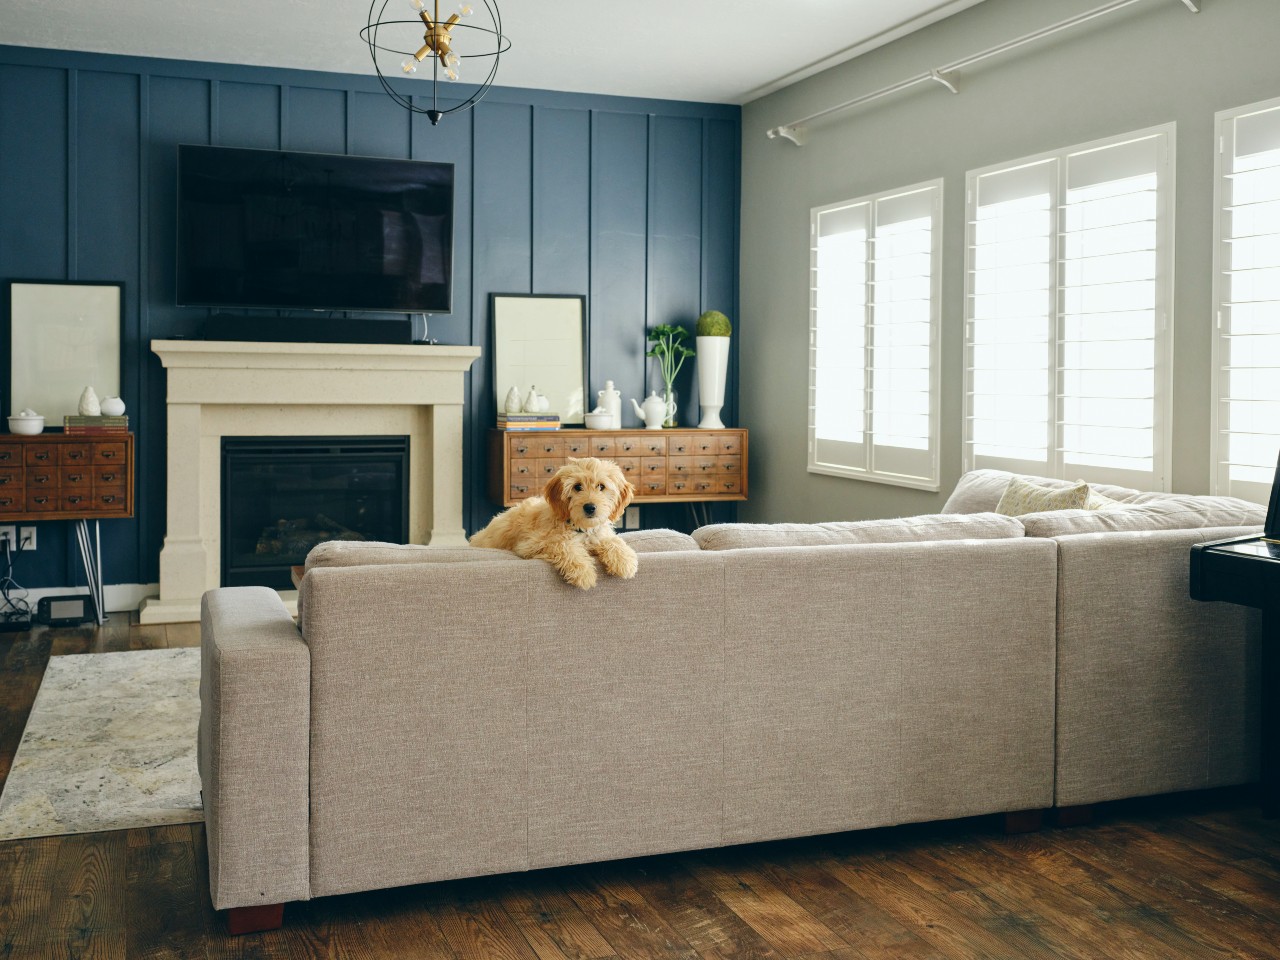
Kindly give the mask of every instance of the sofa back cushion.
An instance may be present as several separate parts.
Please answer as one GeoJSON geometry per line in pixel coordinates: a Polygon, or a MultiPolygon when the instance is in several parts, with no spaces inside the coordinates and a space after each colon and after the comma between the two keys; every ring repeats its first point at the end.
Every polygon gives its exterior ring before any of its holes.
{"type": "Polygon", "coordinates": [[[464,546],[454,547],[397,544],[371,541],[327,541],[316,545],[307,555],[305,565],[307,571],[317,567],[341,567],[394,564],[472,562],[478,562],[513,559],[509,551],[464,546]]]}
{"type": "Polygon", "coordinates": [[[1097,510],[1063,510],[1025,516],[1021,518],[1028,537],[1055,537],[1091,533],[1193,529],[1212,527],[1246,527],[1261,526],[1265,520],[1265,510],[1263,506],[1235,498],[1165,494],[1140,494],[1129,502],[1097,510]]]}
{"type": "Polygon", "coordinates": [[[665,528],[652,529],[624,532],[618,535],[638,553],[676,552],[697,551],[701,548],[691,535],[665,528]]]}
{"type": "Polygon", "coordinates": [[[792,523],[764,524],[713,524],[696,529],[692,537],[703,550],[723,550],[749,548],[821,546],[828,545],[915,542],[945,540],[1017,538],[1023,536],[1022,524],[1016,519],[989,513],[970,515],[942,514],[893,519],[806,524],[792,523]]]}
{"type": "MultiPolygon", "coordinates": [[[[971,514],[995,511],[1008,486],[1010,480],[1016,476],[1040,486],[1056,489],[1067,489],[1075,486],[1079,481],[1068,481],[1025,475],[1020,475],[998,470],[982,469],[965,473],[941,510],[945,514],[971,514]]],[[[1090,484],[1090,489],[1114,500],[1125,502],[1140,495],[1138,490],[1104,484],[1090,484]]]]}

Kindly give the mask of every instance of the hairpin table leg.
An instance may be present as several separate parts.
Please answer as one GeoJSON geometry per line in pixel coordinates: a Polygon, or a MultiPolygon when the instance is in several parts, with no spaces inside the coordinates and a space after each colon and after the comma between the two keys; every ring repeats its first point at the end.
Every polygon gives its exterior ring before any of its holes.
{"type": "Polygon", "coordinates": [[[80,519],[76,521],[76,532],[81,558],[83,564],[96,623],[100,625],[106,621],[104,605],[104,592],[101,567],[100,532],[99,521],[94,520],[93,535],[91,539],[87,520],[80,519]]]}

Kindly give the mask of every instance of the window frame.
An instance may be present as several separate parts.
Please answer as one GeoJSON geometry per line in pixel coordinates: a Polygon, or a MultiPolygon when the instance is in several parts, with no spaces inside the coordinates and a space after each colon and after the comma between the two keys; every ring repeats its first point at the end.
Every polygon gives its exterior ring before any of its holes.
{"type": "Polygon", "coordinates": [[[939,177],[910,185],[881,191],[814,207],[810,211],[808,424],[807,429],[807,472],[814,474],[853,479],[933,492],[941,490],[940,467],[941,301],[942,273],[944,178],[939,177]],[[872,353],[874,332],[873,311],[874,304],[875,256],[869,252],[866,263],[865,336],[863,367],[865,377],[864,430],[866,453],[866,467],[856,467],[817,460],[817,302],[819,286],[818,269],[818,218],[825,213],[865,204],[870,208],[867,245],[874,243],[878,206],[881,202],[928,190],[933,191],[930,207],[929,348],[929,410],[928,449],[930,466],[928,476],[876,469],[873,425],[875,374],[872,353]]]}
{"type": "Polygon", "coordinates": [[[1227,287],[1225,276],[1230,261],[1226,255],[1228,246],[1226,232],[1228,189],[1235,143],[1233,122],[1243,117],[1280,109],[1280,96],[1220,111],[1214,115],[1214,215],[1211,294],[1212,298],[1210,452],[1210,492],[1215,495],[1231,495],[1266,504],[1271,493],[1265,484],[1242,481],[1234,482],[1249,488],[1241,490],[1229,478],[1229,431],[1223,423],[1224,391],[1228,381],[1223,366],[1225,361],[1223,316],[1227,287]],[[1231,154],[1226,151],[1229,143],[1232,148],[1231,154]]]}
{"type": "Polygon", "coordinates": [[[964,292],[962,340],[963,390],[961,441],[963,471],[987,468],[1065,480],[1082,480],[1154,491],[1170,491],[1172,482],[1173,398],[1173,362],[1176,178],[1176,123],[1170,122],[968,170],[965,177],[964,292]],[[1157,168],[1158,206],[1156,244],[1154,370],[1152,478],[1148,480],[1129,471],[1103,467],[1079,465],[1068,468],[1064,456],[1065,401],[1063,356],[1065,344],[1064,311],[1065,272],[1063,214],[1067,191],[1067,161],[1069,157],[1163,135],[1164,163],[1157,168]],[[1021,460],[977,464],[972,433],[974,418],[974,263],[978,183],[981,177],[1049,161],[1055,161],[1055,193],[1051,201],[1053,274],[1049,368],[1052,382],[1046,383],[1045,399],[1050,411],[1049,457],[1043,465],[1021,460]]]}

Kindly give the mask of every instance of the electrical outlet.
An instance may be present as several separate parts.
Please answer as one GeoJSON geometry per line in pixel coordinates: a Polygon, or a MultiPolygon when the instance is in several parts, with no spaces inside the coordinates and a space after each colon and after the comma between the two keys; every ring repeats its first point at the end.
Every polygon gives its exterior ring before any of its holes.
{"type": "Polygon", "coordinates": [[[34,526],[24,526],[19,528],[19,535],[18,540],[20,550],[29,550],[34,551],[37,547],[37,528],[34,526]]]}
{"type": "Polygon", "coordinates": [[[17,550],[16,527],[13,525],[0,526],[0,545],[6,541],[10,544],[11,549],[17,550]]]}
{"type": "Polygon", "coordinates": [[[624,530],[634,530],[639,529],[640,523],[640,508],[636,506],[631,506],[626,509],[624,517],[624,530]]]}

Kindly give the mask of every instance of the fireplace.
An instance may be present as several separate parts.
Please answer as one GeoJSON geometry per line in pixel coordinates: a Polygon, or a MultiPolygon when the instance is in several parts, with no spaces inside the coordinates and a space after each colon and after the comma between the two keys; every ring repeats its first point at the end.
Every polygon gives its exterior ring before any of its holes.
{"type": "Polygon", "coordinates": [[[290,566],[302,564],[311,547],[326,540],[366,540],[406,542],[408,534],[408,494],[409,440],[408,436],[280,437],[222,437],[221,585],[226,586],[262,585],[287,590],[291,585],[290,566]]]}

